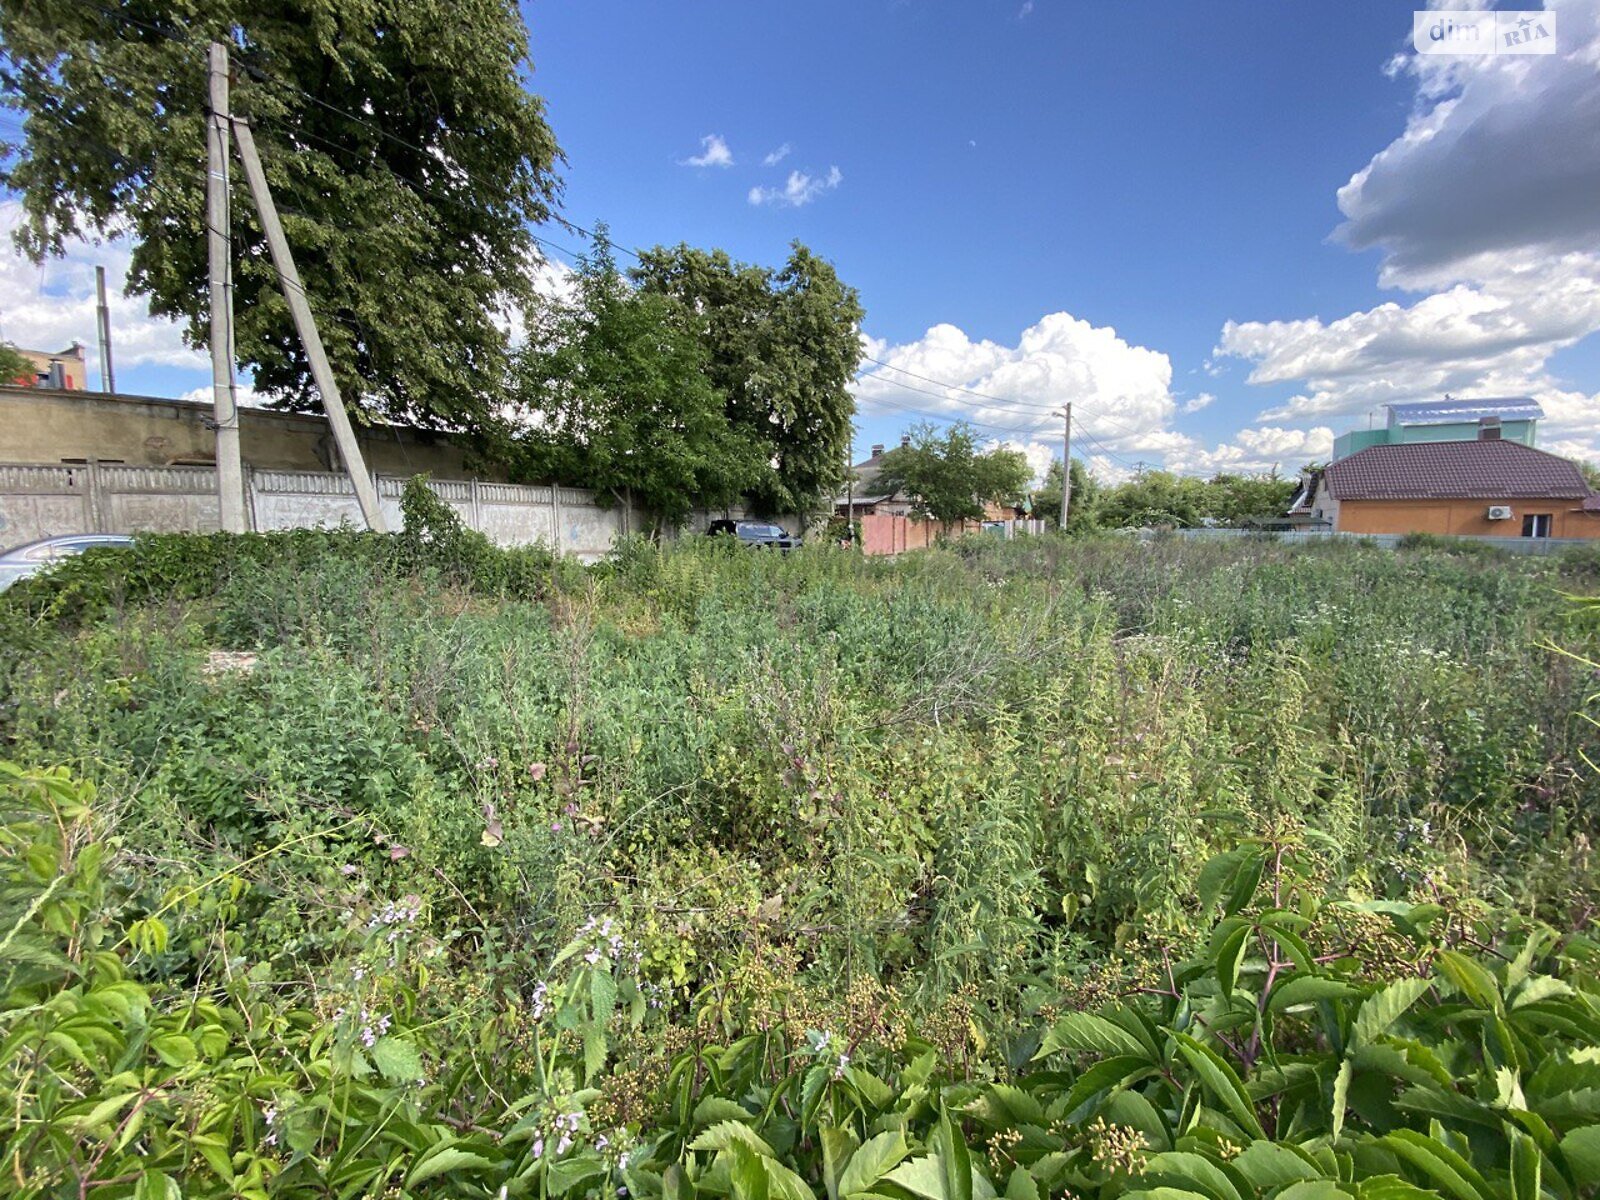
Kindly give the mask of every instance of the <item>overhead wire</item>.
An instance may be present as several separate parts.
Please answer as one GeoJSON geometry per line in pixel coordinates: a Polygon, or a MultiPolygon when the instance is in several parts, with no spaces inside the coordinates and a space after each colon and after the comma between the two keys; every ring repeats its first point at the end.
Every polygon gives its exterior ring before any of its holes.
{"type": "MultiPolygon", "coordinates": [[[[975,426],[995,431],[1036,436],[1043,426],[1043,419],[1038,426],[1008,426],[975,418],[960,418],[975,426]]],[[[882,398],[871,398],[864,403],[891,407],[916,415],[937,420],[955,420],[955,414],[930,412],[882,398]]],[[[1094,444],[1103,454],[1130,467],[1135,465],[1133,461],[1120,454],[1086,429],[1079,428],[1077,435],[1094,444]]],[[[950,400],[948,396],[922,388],[892,380],[882,380],[895,387],[942,400],[950,400]]],[[[1010,402],[981,393],[971,393],[1005,406],[1010,402]]],[[[954,385],[948,385],[954,390],[971,392],[954,385]]],[[[882,379],[881,375],[868,375],[869,379],[882,379]]]]}
{"type": "MultiPolygon", "coordinates": [[[[1059,404],[1045,404],[1015,399],[1008,399],[917,373],[879,359],[864,355],[864,360],[874,364],[947,389],[1015,408],[1034,409],[1058,414],[1061,408],[1059,404]]],[[[1096,405],[1079,400],[1072,402],[1078,411],[1087,412],[1112,425],[1136,435],[1140,431],[1112,417],[1096,405]]],[[[894,386],[910,387],[876,373],[860,377],[881,380],[894,386]]]]}

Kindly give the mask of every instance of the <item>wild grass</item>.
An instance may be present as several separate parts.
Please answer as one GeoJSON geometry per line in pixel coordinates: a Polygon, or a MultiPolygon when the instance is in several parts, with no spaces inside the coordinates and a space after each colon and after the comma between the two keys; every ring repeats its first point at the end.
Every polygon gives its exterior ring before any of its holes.
{"type": "MultiPolygon", "coordinates": [[[[464,932],[545,955],[589,912],[625,912],[668,980],[687,993],[758,936],[790,945],[818,979],[892,979],[931,1004],[968,987],[996,1014],[1017,1013],[1038,988],[1133,940],[1183,936],[1199,865],[1231,836],[1285,821],[1314,831],[1352,884],[1382,896],[1445,888],[1563,921],[1593,905],[1594,727],[1582,720],[1594,673],[1551,645],[1593,649],[1594,625],[1564,595],[1595,586],[1595,563],[1462,556],[1448,549],[1073,540],[977,541],[891,561],[820,549],[781,558],[696,543],[664,548],[634,542],[587,574],[546,567],[508,593],[500,581],[397,562],[353,536],[205,558],[205,587],[156,588],[80,619],[36,619],[7,668],[3,731],[15,759],[68,766],[97,784],[156,895],[173,882],[319,828],[315,862],[276,862],[250,895],[250,920],[265,941],[308,929],[299,874],[354,864],[431,895],[464,932]],[[208,672],[214,650],[254,652],[250,671],[208,672]]],[[[178,551],[161,541],[140,552],[162,562],[178,551]]]]}

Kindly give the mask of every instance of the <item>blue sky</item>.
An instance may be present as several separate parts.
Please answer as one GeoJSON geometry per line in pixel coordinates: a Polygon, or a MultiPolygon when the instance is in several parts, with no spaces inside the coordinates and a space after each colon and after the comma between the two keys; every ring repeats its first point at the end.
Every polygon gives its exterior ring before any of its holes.
{"type": "MultiPolygon", "coordinates": [[[[1181,0],[1012,0],[645,4],[620,0],[541,0],[524,5],[538,90],[566,155],[564,214],[584,226],[603,219],[622,245],[686,242],[776,264],[796,237],[833,262],[864,300],[869,354],[886,362],[859,385],[858,449],[893,439],[922,412],[981,421],[986,432],[1027,449],[1039,470],[1060,442],[1054,407],[1072,400],[1081,453],[1110,478],[1143,461],[1195,472],[1297,468],[1386,400],[1533,392],[1547,406],[1546,445],[1600,458],[1600,210],[1600,0],[1553,1],[1559,54],[1534,58],[1422,59],[1411,52],[1412,5],[1375,0],[1326,6],[1181,0]]],[[[122,387],[177,394],[205,385],[205,366],[125,303],[122,387]]],[[[55,298],[54,331],[82,318],[85,258],[37,272],[0,265],[0,286],[20,279],[35,303],[0,304],[7,337],[34,333],[55,298]]],[[[576,236],[546,229],[552,241],[581,249],[576,236]]]]}
{"type": "MultiPolygon", "coordinates": [[[[1080,420],[1122,459],[1212,468],[1207,452],[1307,391],[1305,377],[1250,384],[1251,358],[1213,357],[1227,322],[1336,321],[1390,302],[1408,305],[1455,282],[1442,274],[1406,289],[1381,284],[1382,249],[1357,250],[1332,236],[1343,220],[1337,193],[1417,117],[1424,81],[1395,59],[1410,54],[1413,4],[1371,2],[1316,7],[1238,3],[918,2],[651,5],[547,0],[526,5],[540,90],[569,158],[566,210],[575,221],[608,220],[616,240],[635,245],[684,240],[770,263],[797,237],[827,257],[863,294],[867,335],[907,354],[888,358],[912,371],[1019,402],[1014,414],[982,413],[992,424],[1047,428],[1039,406],[1074,397],[1080,420]],[[944,375],[916,350],[928,328],[944,323],[1008,349],[1049,313],[1064,313],[1169,359],[1171,412],[1141,411],[1118,427],[1119,398],[1106,389],[1006,392],[991,362],[943,355],[944,375]],[[839,181],[802,206],[749,202],[750,188],[781,187],[792,169],[819,180],[836,167],[839,181]],[[727,147],[732,165],[689,165],[713,134],[727,147]],[[1204,393],[1216,398],[1194,413],[1181,411],[1204,393]]],[[[950,391],[943,399],[875,384],[865,390],[858,445],[891,440],[919,408],[961,416],[973,398],[950,391]]],[[[1586,398],[1600,387],[1600,354],[1565,327],[1548,364],[1586,398]]],[[[1344,396],[1314,412],[1267,419],[1295,432],[1365,423],[1374,396],[1344,396]]],[[[1466,371],[1424,372],[1410,385],[1431,396],[1433,385],[1531,385],[1535,371],[1489,371],[1477,353],[1466,371]]],[[[1245,467],[1280,461],[1290,470],[1326,441],[1319,435],[1241,455],[1245,467]]],[[[1585,5],[1565,5],[1575,52],[1592,31],[1585,5]]],[[[941,393],[910,375],[878,369],[878,375],[941,393]]]]}

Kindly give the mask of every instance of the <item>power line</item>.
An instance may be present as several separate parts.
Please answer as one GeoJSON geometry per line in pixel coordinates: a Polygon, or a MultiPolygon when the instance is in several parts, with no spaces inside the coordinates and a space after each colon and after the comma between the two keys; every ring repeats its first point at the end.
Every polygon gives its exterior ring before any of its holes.
{"type": "MultiPolygon", "coordinates": [[[[870,356],[863,355],[864,360],[941,387],[1011,407],[1034,409],[1054,414],[1059,411],[1057,406],[1014,399],[1007,399],[923,375],[870,356]]],[[[1139,431],[1128,425],[1118,421],[1093,404],[1074,399],[1074,404],[1081,410],[1089,411],[1104,421],[1136,436],[1139,431]]],[[[877,379],[894,386],[911,388],[910,386],[884,377],[879,373],[863,377],[869,379],[877,379]]]]}
{"type": "MultiPolygon", "coordinates": [[[[947,389],[1014,407],[1035,408],[1053,411],[1053,406],[1036,404],[1025,401],[1002,398],[913,372],[868,355],[862,355],[863,360],[874,364],[947,389]]],[[[884,378],[880,375],[867,375],[866,378],[884,378]]]]}
{"type": "MultiPolygon", "coordinates": [[[[950,398],[937,392],[907,384],[903,384],[890,380],[884,380],[898,388],[949,402],[950,398]]],[[[881,379],[881,376],[871,375],[858,378],[856,382],[860,383],[864,380],[881,379]]],[[[878,403],[893,404],[892,400],[869,400],[870,403],[878,403]]],[[[993,423],[973,420],[972,424],[989,424],[994,427],[993,423]]],[[[937,414],[943,419],[949,419],[951,414],[937,414]]],[[[1042,413],[1039,419],[1042,423],[1045,419],[1042,413]]]]}
{"type": "MultiPolygon", "coordinates": [[[[965,420],[967,424],[994,432],[1006,433],[1033,438],[1038,436],[1043,426],[1027,426],[1023,427],[1009,426],[966,418],[955,418],[965,420]]],[[[877,405],[881,405],[901,412],[934,420],[952,420],[951,414],[930,412],[888,400],[877,399],[868,402],[877,405]]],[[[1132,460],[1107,446],[1102,440],[1079,428],[1077,434],[1097,447],[1102,454],[1131,468],[1134,464],[1132,460]]]]}
{"type": "MultiPolygon", "coordinates": [[[[869,404],[881,405],[919,416],[937,420],[963,419],[974,426],[1000,432],[1032,436],[1036,435],[1045,423],[1042,415],[1038,426],[1010,426],[944,413],[930,412],[882,398],[874,398],[864,401],[869,404]]],[[[1078,435],[1094,444],[1107,456],[1131,466],[1131,461],[1109,447],[1101,440],[1080,426],[1078,435]]],[[[938,393],[893,380],[882,380],[898,388],[944,400],[950,399],[938,393]]],[[[1008,403],[997,398],[984,396],[1001,404],[1008,403]]],[[[868,375],[866,379],[884,379],[877,375],[868,375]]]]}
{"type": "Polygon", "coordinates": [[[954,417],[948,413],[937,413],[919,409],[887,400],[875,400],[868,403],[880,405],[913,415],[925,417],[932,420],[963,420],[967,424],[977,427],[999,432],[1031,436],[1038,432],[1038,428],[1008,426],[967,418],[954,417]]]}

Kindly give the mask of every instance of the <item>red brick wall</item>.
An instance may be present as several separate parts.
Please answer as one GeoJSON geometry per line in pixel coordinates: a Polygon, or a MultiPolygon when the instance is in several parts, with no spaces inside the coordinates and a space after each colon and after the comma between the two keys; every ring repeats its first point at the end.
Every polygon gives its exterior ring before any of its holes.
{"type": "Polygon", "coordinates": [[[889,514],[868,514],[858,518],[861,527],[863,552],[870,555],[891,555],[928,547],[945,537],[958,537],[970,532],[976,532],[982,527],[976,522],[956,522],[946,527],[936,522],[889,514]]]}

